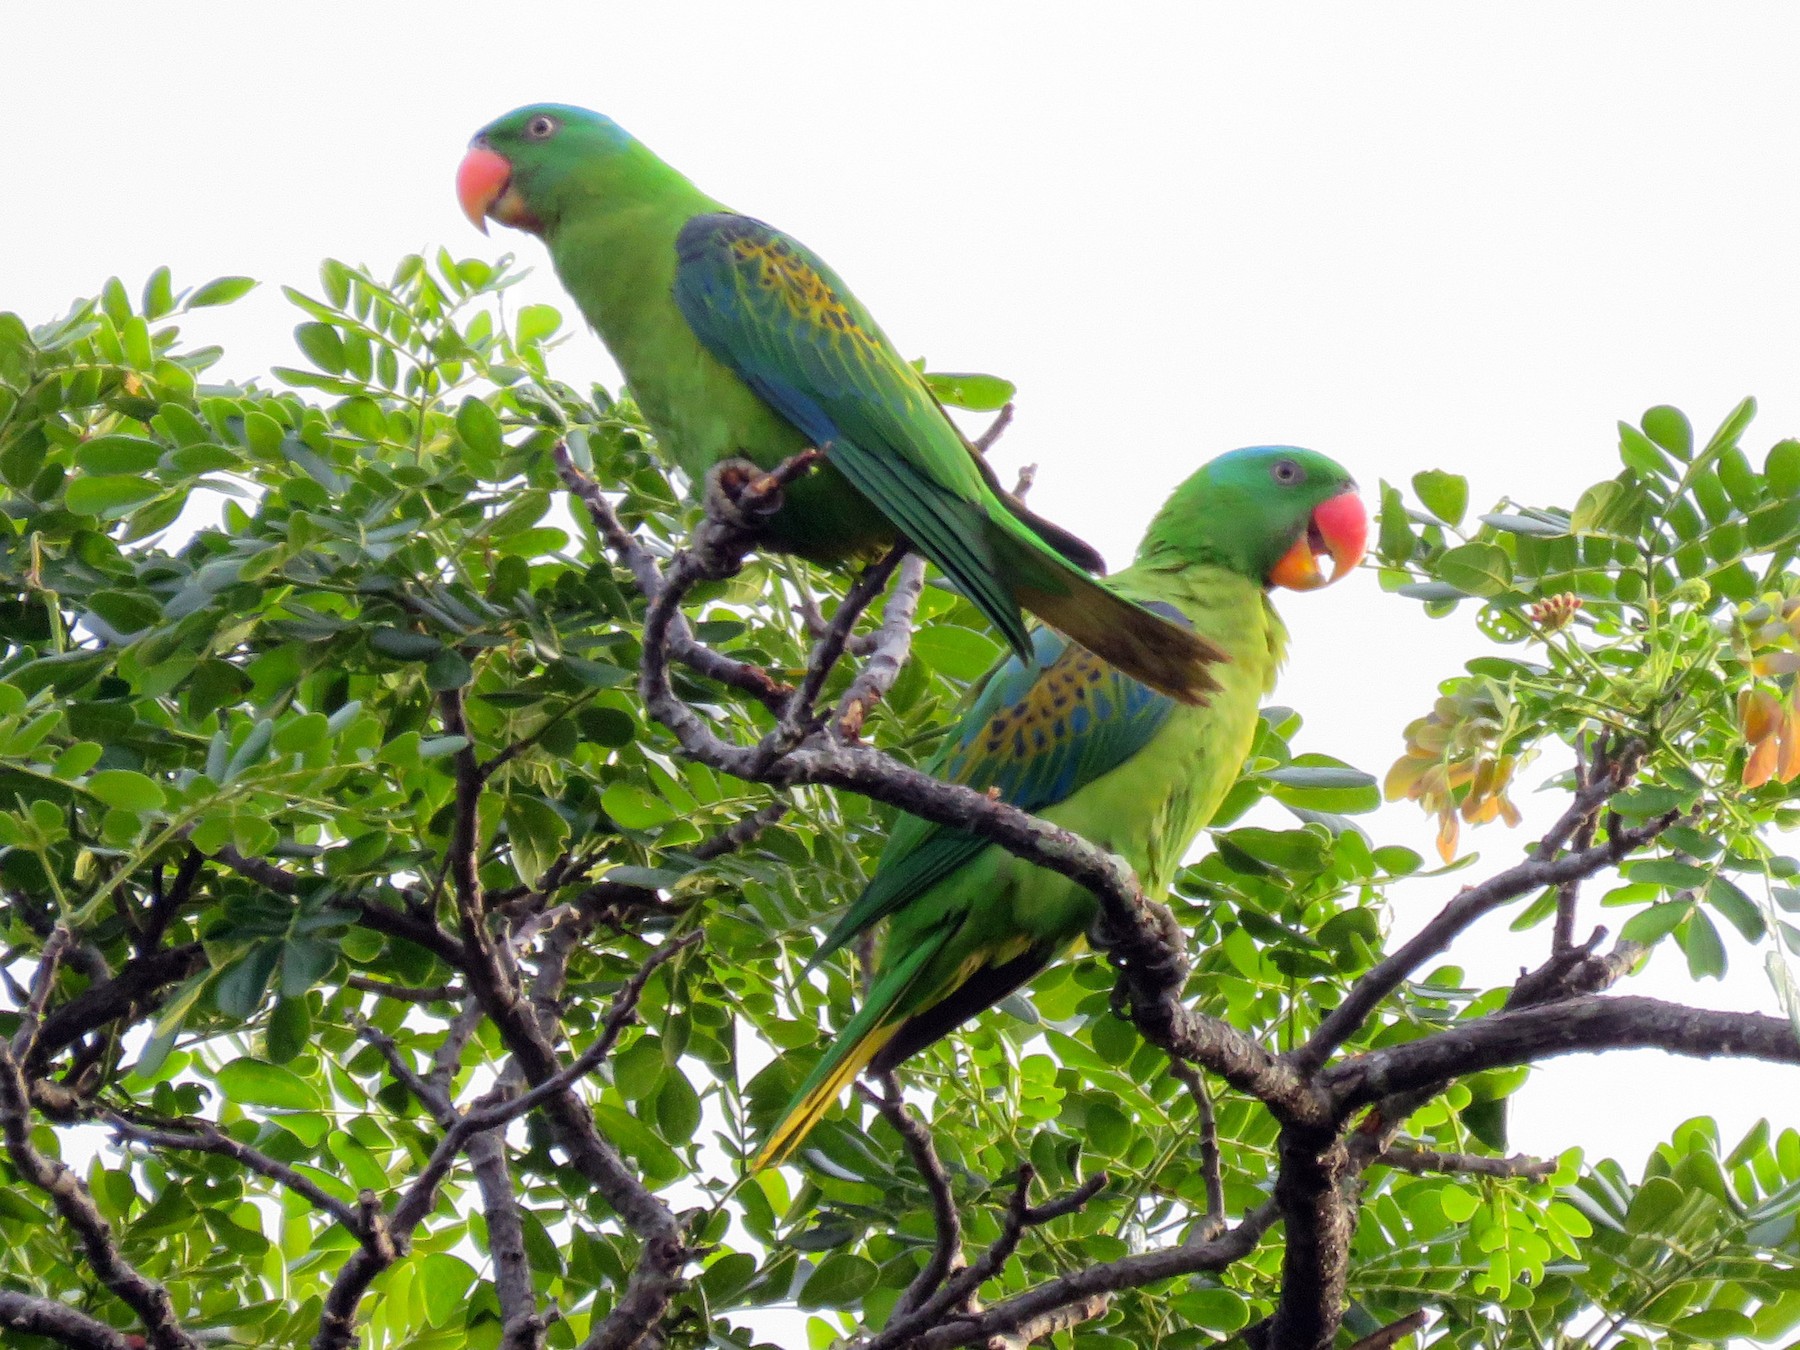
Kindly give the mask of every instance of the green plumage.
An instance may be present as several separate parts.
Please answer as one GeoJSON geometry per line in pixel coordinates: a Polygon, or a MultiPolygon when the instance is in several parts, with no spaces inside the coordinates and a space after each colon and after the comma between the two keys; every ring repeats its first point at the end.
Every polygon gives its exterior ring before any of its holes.
{"type": "MultiPolygon", "coordinates": [[[[1314,508],[1351,487],[1342,468],[1311,452],[1275,447],[1236,452],[1216,460],[1182,486],[1157,518],[1133,566],[1110,579],[1122,593],[1178,616],[1228,656],[1216,669],[1219,686],[1203,707],[1178,704],[1124,675],[1083,649],[1039,629],[1036,665],[1013,658],[995,669],[930,768],[934,775],[999,795],[1127,860],[1152,898],[1164,892],[1188,847],[1227,793],[1252,742],[1261,699],[1271,690],[1284,654],[1286,632],[1267,595],[1266,579],[1284,554],[1307,536],[1314,508]],[[1297,482],[1277,482],[1271,469],[1300,466],[1297,482]]],[[[1087,889],[973,836],[902,815],[869,883],[821,948],[820,959],[884,918],[890,919],[881,963],[863,1006],[816,1066],[753,1166],[783,1160],[859,1070],[889,1068],[1029,980],[1074,945],[1095,918],[1096,902],[1087,889]]]]}
{"type": "Polygon", "coordinates": [[[489,213],[544,236],[560,279],[612,352],[658,441],[695,483],[723,460],[742,457],[768,469],[810,445],[826,452],[826,466],[794,484],[766,529],[772,546],[826,563],[866,556],[902,536],[946,573],[1021,655],[1030,653],[1023,608],[1150,685],[1188,703],[1207,697],[1220,652],[1204,639],[1125,600],[1082,571],[1100,564],[1090,548],[1011,499],[873,319],[823,261],[777,230],[723,208],[604,117],[578,109],[542,104],[507,115],[482,131],[475,145],[502,156],[510,170],[504,194],[489,213]]]}

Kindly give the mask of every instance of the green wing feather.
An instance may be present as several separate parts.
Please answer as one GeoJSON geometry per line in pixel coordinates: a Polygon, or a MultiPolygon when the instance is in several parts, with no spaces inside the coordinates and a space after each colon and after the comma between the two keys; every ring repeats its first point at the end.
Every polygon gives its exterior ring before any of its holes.
{"type": "Polygon", "coordinates": [[[717,212],[692,218],[678,236],[674,300],[701,343],[827,454],[845,476],[969,597],[1018,652],[1029,650],[1023,615],[1003,580],[989,538],[988,488],[967,444],[919,377],[825,264],[799,244],[753,218],[717,212]]]}
{"type": "MultiPolygon", "coordinates": [[[[1175,703],[1049,629],[1037,629],[1032,664],[1010,657],[990,675],[955,736],[926,768],[934,776],[982,791],[997,789],[1002,800],[1034,813],[1056,805],[1144,749],[1173,712],[1175,703]]],[[[989,845],[980,837],[903,814],[897,820],[871,880],[814,956],[815,964],[912,899],[921,896],[989,845]]],[[[1153,606],[1167,617],[1186,623],[1172,605],[1153,606]]]]}

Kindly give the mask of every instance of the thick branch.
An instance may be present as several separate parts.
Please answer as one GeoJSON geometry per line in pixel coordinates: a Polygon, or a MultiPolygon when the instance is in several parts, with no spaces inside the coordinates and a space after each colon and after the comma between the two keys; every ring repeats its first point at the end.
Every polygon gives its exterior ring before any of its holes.
{"type": "Polygon", "coordinates": [[[1647,1048],[1701,1058],[1733,1056],[1800,1065],[1800,1042],[1787,1020],[1759,1014],[1704,1010],[1639,996],[1583,996],[1545,1005],[1491,1014],[1414,1041],[1365,1053],[1323,1072],[1319,1082],[1345,1113],[1389,1095],[1490,1069],[1532,1062],[1568,1053],[1647,1048]]]}
{"type": "Polygon", "coordinates": [[[1616,863],[1672,826],[1679,817],[1673,812],[1636,827],[1616,827],[1603,844],[1556,856],[1564,843],[1583,826],[1604,799],[1624,785],[1609,775],[1584,788],[1561,820],[1539,844],[1532,857],[1461,892],[1416,935],[1362,977],[1290,1060],[1305,1075],[1321,1067],[1332,1052],[1355,1034],[1380,1003],[1425,962],[1445,950],[1456,937],[1478,919],[1503,904],[1528,893],[1585,879],[1616,863]]]}
{"type": "Polygon", "coordinates": [[[138,1338],[129,1336],[68,1305],[46,1298],[36,1297],[0,1287],[0,1327],[24,1335],[39,1336],[57,1341],[73,1350],[137,1350],[138,1338]]]}
{"type": "Polygon", "coordinates": [[[47,1013],[40,1025],[27,1068],[37,1074],[60,1051],[95,1030],[121,1018],[139,1016],[153,1006],[157,995],[168,986],[188,978],[205,967],[206,957],[202,944],[193,943],[133,958],[110,980],[92,986],[47,1013]]]}

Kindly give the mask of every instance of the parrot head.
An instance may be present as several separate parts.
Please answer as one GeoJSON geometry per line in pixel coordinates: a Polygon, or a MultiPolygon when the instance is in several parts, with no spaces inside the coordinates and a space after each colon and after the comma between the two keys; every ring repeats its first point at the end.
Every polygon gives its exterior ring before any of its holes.
{"type": "Polygon", "coordinates": [[[1209,462],[1179,487],[1152,524],[1140,556],[1147,561],[1221,564],[1264,584],[1298,590],[1317,589],[1337,580],[1362,559],[1370,524],[1353,479],[1340,464],[1315,452],[1291,446],[1259,446],[1232,451],[1209,462]],[[1332,565],[1328,574],[1320,564],[1327,557],[1332,565]]]}
{"type": "Polygon", "coordinates": [[[611,119],[582,108],[556,104],[536,104],[518,108],[484,127],[473,139],[456,175],[457,196],[466,216],[485,233],[488,218],[541,236],[552,226],[563,204],[575,193],[591,190],[590,180],[609,165],[623,165],[638,144],[611,119]]]}

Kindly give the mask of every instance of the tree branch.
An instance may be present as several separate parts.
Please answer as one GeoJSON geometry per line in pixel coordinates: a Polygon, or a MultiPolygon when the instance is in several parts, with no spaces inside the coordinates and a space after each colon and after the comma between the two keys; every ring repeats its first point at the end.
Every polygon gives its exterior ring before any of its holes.
{"type": "Polygon", "coordinates": [[[202,1152],[228,1157],[250,1170],[298,1194],[321,1211],[328,1213],[361,1241],[364,1237],[357,1211],[351,1205],[330,1195],[301,1173],[229,1135],[212,1122],[189,1120],[150,1127],[116,1110],[102,1106],[98,1113],[118,1137],[152,1148],[202,1152]]]}
{"type": "Polygon", "coordinates": [[[1758,1014],[1697,1009],[1646,997],[1586,995],[1554,1003],[1492,1014],[1413,1041],[1364,1053],[1323,1072],[1319,1084],[1345,1113],[1386,1096],[1489,1069],[1532,1062],[1568,1053],[1655,1047],[1679,1055],[1708,1058],[1725,1055],[1800,1065],[1800,1042],[1787,1020],[1758,1014]]]}
{"type": "Polygon", "coordinates": [[[0,1327],[20,1334],[37,1336],[55,1340],[75,1350],[137,1350],[139,1339],[119,1331],[77,1309],[52,1299],[36,1297],[0,1287],[0,1327]]]}
{"type": "MultiPolygon", "coordinates": [[[[1082,1209],[1110,1180],[1104,1171],[1096,1173],[1072,1191],[1039,1207],[1029,1205],[1029,1192],[1036,1173],[1029,1164],[1023,1164],[1009,1201],[1000,1236],[974,1263],[951,1276],[913,1310],[903,1312],[900,1304],[882,1332],[867,1343],[863,1350],[885,1350],[913,1343],[910,1338],[918,1331],[934,1325],[969,1302],[983,1284],[997,1274],[1017,1248],[1026,1231],[1082,1209]]],[[[1090,1303],[1094,1296],[1102,1297],[1091,1317],[1104,1310],[1107,1291],[1095,1289],[1064,1302],[1090,1303]]],[[[909,1297],[920,1282],[916,1280],[906,1293],[909,1297]]]]}
{"type": "Polygon", "coordinates": [[[1537,1159],[1520,1154],[1502,1158],[1463,1153],[1452,1153],[1400,1145],[1391,1145],[1373,1161],[1397,1170],[1418,1174],[1448,1174],[1477,1175],[1501,1178],[1525,1178],[1535,1181],[1543,1181],[1554,1175],[1558,1167],[1556,1160],[1537,1159]]]}
{"type": "Polygon", "coordinates": [[[25,1074],[8,1048],[0,1044],[0,1128],[15,1169],[23,1179],[45,1193],[78,1237],[87,1263],[104,1284],[140,1317],[153,1350],[197,1350],[197,1343],[178,1324],[167,1288],[141,1274],[121,1253],[110,1228],[78,1174],[61,1161],[44,1157],[31,1141],[30,1096],[25,1074]]]}
{"type": "Polygon", "coordinates": [[[1026,1343],[1020,1337],[1040,1326],[1052,1325],[1040,1321],[1065,1309],[1086,1307],[1092,1317],[1105,1309],[1105,1298],[1120,1291],[1204,1271],[1221,1270],[1248,1256],[1280,1214],[1273,1199],[1256,1208],[1218,1239],[1200,1244],[1161,1248],[1078,1269],[976,1313],[951,1319],[917,1333],[910,1340],[872,1341],[861,1350],[883,1350],[904,1344],[908,1350],[946,1350],[965,1345],[986,1346],[996,1338],[1009,1337],[1014,1345],[1026,1343]]]}
{"type": "Polygon", "coordinates": [[[1637,827],[1616,827],[1603,844],[1556,856],[1610,796],[1626,784],[1625,765],[1635,765],[1635,758],[1616,762],[1577,793],[1575,800],[1529,858],[1461,892],[1415,936],[1365,974],[1325,1018],[1309,1040],[1289,1057],[1300,1073],[1310,1075],[1325,1063],[1331,1053],[1357,1032],[1382,1001],[1426,961],[1445,950],[1462,931],[1497,907],[1530,892],[1582,880],[1616,863],[1675,824],[1679,813],[1666,814],[1637,827]]]}
{"type": "Polygon", "coordinates": [[[931,1197],[936,1235],[932,1255],[895,1304],[889,1321],[901,1319],[924,1303],[941,1286],[946,1277],[964,1266],[961,1224],[949,1175],[938,1155],[928,1126],[907,1108],[897,1074],[891,1070],[880,1077],[881,1093],[876,1093],[860,1083],[855,1086],[899,1134],[923,1180],[931,1197]]]}

